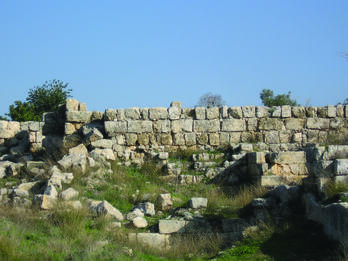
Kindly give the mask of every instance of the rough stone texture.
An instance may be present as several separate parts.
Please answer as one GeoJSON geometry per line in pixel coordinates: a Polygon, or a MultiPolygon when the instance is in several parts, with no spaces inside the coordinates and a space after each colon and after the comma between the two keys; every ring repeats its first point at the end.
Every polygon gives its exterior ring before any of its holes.
{"type": "Polygon", "coordinates": [[[227,119],[222,121],[222,126],[221,130],[224,131],[228,132],[231,131],[231,132],[238,131],[245,131],[246,129],[246,125],[244,120],[236,119],[227,119]]]}
{"type": "Polygon", "coordinates": [[[71,200],[72,198],[76,198],[79,194],[79,192],[72,188],[69,188],[61,192],[60,197],[64,200],[71,200]]]}
{"type": "Polygon", "coordinates": [[[199,198],[195,197],[197,198],[191,198],[189,201],[189,207],[195,209],[203,208],[207,208],[208,203],[208,199],[206,198],[199,198]]]}
{"type": "Polygon", "coordinates": [[[117,134],[122,133],[126,133],[128,130],[127,126],[127,122],[109,121],[105,121],[104,123],[105,131],[108,137],[115,137],[117,134]]]}
{"type": "Polygon", "coordinates": [[[334,161],[334,173],[337,175],[348,175],[348,159],[338,159],[334,161]]]}
{"type": "Polygon", "coordinates": [[[144,215],[144,214],[140,209],[136,208],[134,209],[129,213],[126,215],[126,219],[130,221],[131,221],[137,217],[143,217],[144,215]]]}
{"type": "Polygon", "coordinates": [[[243,117],[246,118],[250,118],[255,117],[255,106],[244,106],[242,107],[243,117]]]}
{"type": "Polygon", "coordinates": [[[144,202],[146,203],[142,203],[136,206],[136,208],[141,210],[144,214],[144,215],[149,216],[154,216],[155,214],[155,205],[153,203],[149,202],[144,202]]]}
{"type": "Polygon", "coordinates": [[[149,119],[152,120],[163,120],[168,118],[168,112],[166,108],[162,108],[161,107],[157,108],[150,108],[149,111],[149,119]]]}
{"type": "Polygon", "coordinates": [[[160,210],[166,210],[170,209],[173,205],[173,203],[171,199],[171,195],[169,194],[161,194],[157,197],[156,202],[156,204],[160,210]]]}
{"type": "MultiPolygon", "coordinates": [[[[101,139],[91,142],[91,147],[94,148],[111,149],[112,149],[113,145],[113,141],[109,139],[101,139]]],[[[88,154],[87,150],[86,151],[88,154]]]]}
{"type": "Polygon", "coordinates": [[[171,130],[171,121],[169,120],[158,120],[153,123],[153,128],[154,132],[161,133],[169,133],[171,130]]]}
{"type": "Polygon", "coordinates": [[[242,117],[242,108],[240,107],[230,107],[228,110],[229,113],[232,118],[241,119],[242,117]]]}
{"type": "Polygon", "coordinates": [[[86,156],[88,155],[88,151],[86,147],[82,144],[81,144],[77,146],[69,149],[69,154],[82,155],[86,156]]]}
{"type": "Polygon", "coordinates": [[[220,130],[220,121],[218,120],[195,120],[194,123],[194,131],[198,133],[205,132],[219,132],[220,130]]]}
{"type": "Polygon", "coordinates": [[[91,121],[92,112],[74,111],[67,111],[66,114],[66,119],[68,122],[83,123],[87,123],[91,121]]]}
{"type": "Polygon", "coordinates": [[[317,118],[308,118],[307,121],[307,128],[310,129],[328,129],[330,125],[330,121],[329,119],[317,118]]]}
{"type": "Polygon", "coordinates": [[[183,233],[186,231],[185,227],[187,223],[186,221],[180,220],[159,220],[159,232],[162,234],[182,233],[183,233]]]}
{"type": "Polygon", "coordinates": [[[170,120],[173,120],[180,119],[181,109],[181,102],[172,102],[170,108],[168,108],[168,116],[170,120]]]}
{"type": "Polygon", "coordinates": [[[140,113],[139,108],[138,108],[132,107],[134,108],[125,109],[124,111],[124,115],[126,119],[136,120],[140,119],[140,113]]]}
{"type": "Polygon", "coordinates": [[[145,218],[141,217],[137,217],[132,220],[132,225],[137,228],[143,228],[147,227],[148,224],[145,218]]]}
{"type": "Polygon", "coordinates": [[[269,115],[269,108],[264,106],[257,106],[256,109],[256,116],[257,118],[261,118],[268,117],[269,115]]]}
{"type": "Polygon", "coordinates": [[[287,105],[283,106],[281,106],[281,117],[284,118],[290,118],[291,116],[291,106],[287,105]]]}
{"type": "Polygon", "coordinates": [[[104,200],[95,207],[96,209],[96,213],[99,215],[105,215],[105,216],[117,219],[119,221],[123,221],[123,216],[121,212],[111,205],[111,204],[104,200]]]}
{"type": "Polygon", "coordinates": [[[109,160],[113,161],[115,160],[115,156],[112,149],[100,149],[96,148],[89,153],[89,157],[93,158],[93,159],[98,161],[109,160]]]}
{"type": "Polygon", "coordinates": [[[214,119],[218,119],[220,114],[219,112],[219,108],[217,107],[211,107],[213,108],[208,108],[206,109],[207,119],[210,120],[214,119]]]}
{"type": "Polygon", "coordinates": [[[288,164],[289,163],[306,163],[306,153],[303,151],[299,151],[297,152],[286,152],[272,153],[268,154],[268,158],[269,162],[274,163],[284,163],[288,164]]]}
{"type": "Polygon", "coordinates": [[[83,174],[86,170],[87,164],[86,155],[82,154],[68,154],[70,155],[65,155],[59,162],[58,160],[58,164],[62,169],[66,170],[77,169],[83,172],[83,174]]]}
{"type": "Polygon", "coordinates": [[[259,120],[259,129],[262,130],[284,130],[285,128],[282,120],[275,118],[263,118],[259,120]]]}
{"type": "Polygon", "coordinates": [[[173,133],[188,132],[192,132],[193,128],[193,120],[191,119],[183,119],[179,120],[173,120],[171,123],[171,130],[173,133]]]}
{"type": "Polygon", "coordinates": [[[206,118],[206,108],[204,107],[196,107],[195,110],[195,119],[198,120],[205,120],[206,118]]]}
{"type": "Polygon", "coordinates": [[[305,119],[300,119],[293,118],[289,119],[286,119],[285,122],[285,126],[287,130],[302,130],[304,127],[306,122],[305,119]]]}

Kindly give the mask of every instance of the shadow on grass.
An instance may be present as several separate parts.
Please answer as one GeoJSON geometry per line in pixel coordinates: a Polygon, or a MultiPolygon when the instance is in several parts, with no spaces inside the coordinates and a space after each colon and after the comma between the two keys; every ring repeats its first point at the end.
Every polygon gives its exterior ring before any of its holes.
{"type": "Polygon", "coordinates": [[[266,241],[260,245],[260,250],[265,254],[271,257],[276,261],[311,260],[320,260],[331,261],[345,260],[340,244],[338,242],[329,240],[323,233],[321,226],[312,221],[306,220],[304,218],[301,220],[297,220],[287,229],[281,232],[276,232],[266,241]]]}

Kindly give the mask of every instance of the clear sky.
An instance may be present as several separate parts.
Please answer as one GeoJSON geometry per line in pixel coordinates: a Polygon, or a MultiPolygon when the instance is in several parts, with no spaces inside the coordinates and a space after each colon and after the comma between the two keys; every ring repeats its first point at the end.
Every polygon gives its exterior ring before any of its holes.
{"type": "Polygon", "coordinates": [[[220,94],[229,106],[242,105],[262,105],[259,96],[262,89],[268,88],[279,94],[290,91],[299,104],[321,106],[338,103],[348,97],[348,61],[339,54],[348,51],[348,0],[292,0],[285,1],[273,0],[236,1],[230,0],[174,0],[119,1],[113,0],[54,1],[40,0],[0,0],[0,116],[9,111],[7,107],[16,100],[24,101],[29,89],[42,84],[47,80],[56,79],[69,83],[73,97],[86,103],[90,110],[103,110],[107,108],[146,107],[168,107],[171,101],[182,101],[184,107],[191,107],[197,104],[199,97],[205,93],[220,94]]]}

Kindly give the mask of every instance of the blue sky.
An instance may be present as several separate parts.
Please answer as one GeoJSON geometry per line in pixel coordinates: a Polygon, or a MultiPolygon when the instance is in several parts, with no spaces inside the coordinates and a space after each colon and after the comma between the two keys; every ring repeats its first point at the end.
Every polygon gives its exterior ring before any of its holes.
{"type": "Polygon", "coordinates": [[[341,56],[340,52],[348,52],[348,1],[342,0],[241,1],[224,0],[214,1],[197,0],[183,1],[179,0],[115,1],[88,1],[35,1],[0,0],[0,116],[9,111],[7,107],[16,100],[25,100],[29,89],[42,84],[47,80],[58,79],[69,83],[73,97],[87,103],[89,110],[103,110],[107,108],[150,107],[168,107],[171,101],[182,101],[184,108],[196,105],[200,96],[208,92],[221,95],[229,106],[242,105],[261,105],[259,94],[263,88],[270,88],[277,94],[291,92],[300,104],[322,106],[343,101],[348,95],[348,61],[341,56]]]}

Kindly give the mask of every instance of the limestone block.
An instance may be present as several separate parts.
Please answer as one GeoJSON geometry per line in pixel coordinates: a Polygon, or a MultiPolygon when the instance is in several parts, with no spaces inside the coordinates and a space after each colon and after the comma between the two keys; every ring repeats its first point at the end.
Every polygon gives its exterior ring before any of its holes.
{"type": "Polygon", "coordinates": [[[210,120],[215,119],[219,119],[220,114],[219,111],[219,107],[214,107],[210,108],[207,108],[206,111],[207,119],[210,120]]]}
{"type": "Polygon", "coordinates": [[[334,160],[340,158],[348,158],[348,145],[329,145],[325,150],[322,155],[323,160],[334,160]]]}
{"type": "MultiPolygon", "coordinates": [[[[220,135],[220,145],[229,145],[230,143],[230,134],[225,132],[221,132],[220,135]]],[[[197,136],[197,140],[198,142],[198,138],[197,136]]]]}
{"type": "Polygon", "coordinates": [[[306,116],[309,117],[314,118],[312,117],[317,117],[317,107],[308,107],[304,108],[306,109],[306,116]]]}
{"type": "Polygon", "coordinates": [[[66,111],[78,111],[79,109],[79,102],[75,99],[68,98],[67,100],[66,98],[66,111]]]}
{"type": "Polygon", "coordinates": [[[185,135],[184,133],[185,143],[188,146],[196,145],[196,133],[186,133],[185,135]]]}
{"type": "Polygon", "coordinates": [[[140,111],[141,119],[146,120],[150,119],[149,118],[149,109],[147,108],[140,108],[140,111]]]}
{"type": "Polygon", "coordinates": [[[96,206],[96,211],[99,216],[101,215],[105,215],[105,216],[117,219],[119,221],[123,221],[123,216],[121,212],[110,204],[110,203],[104,200],[96,206]]]}
{"type": "Polygon", "coordinates": [[[193,119],[195,116],[195,109],[193,108],[183,108],[182,107],[181,114],[180,118],[183,119],[193,119]]]}
{"type": "Polygon", "coordinates": [[[77,110],[82,111],[87,111],[87,107],[86,103],[84,103],[80,102],[79,105],[79,109],[77,110]]]}
{"type": "Polygon", "coordinates": [[[348,185],[348,176],[346,175],[342,175],[344,176],[335,176],[334,179],[335,184],[341,184],[348,185]]]}
{"type": "MultiPolygon", "coordinates": [[[[94,141],[91,143],[91,147],[94,148],[99,148],[112,149],[113,145],[113,141],[109,139],[99,139],[101,140],[94,141]]],[[[87,150],[86,151],[87,153],[87,150]]]]}
{"type": "Polygon", "coordinates": [[[79,145],[69,149],[69,153],[68,154],[84,155],[86,156],[88,155],[88,151],[87,149],[83,144],[79,144],[79,145]]]}
{"type": "Polygon", "coordinates": [[[122,121],[126,120],[125,113],[125,109],[117,109],[116,112],[116,118],[118,121],[122,121]]]}
{"type": "Polygon", "coordinates": [[[141,203],[136,206],[136,208],[141,210],[144,215],[149,216],[155,216],[155,205],[153,203],[149,202],[144,202],[146,203],[141,203]]]}
{"type": "Polygon", "coordinates": [[[133,120],[135,121],[128,121],[128,132],[133,133],[150,133],[153,131],[152,126],[152,121],[141,120],[137,121],[133,120]]]}
{"type": "Polygon", "coordinates": [[[134,209],[126,215],[126,219],[130,221],[131,221],[137,217],[143,217],[144,215],[144,214],[140,209],[136,208],[134,209]]]}
{"type": "Polygon", "coordinates": [[[186,232],[185,225],[186,227],[187,221],[181,220],[159,220],[159,233],[162,234],[182,233],[186,232]]]}
{"type": "Polygon", "coordinates": [[[72,188],[69,188],[65,190],[60,193],[60,197],[64,200],[70,200],[77,197],[79,194],[79,192],[72,188]]]}
{"type": "Polygon", "coordinates": [[[217,118],[216,120],[194,120],[194,130],[196,133],[207,132],[219,132],[220,130],[220,122],[217,118]]]}
{"type": "Polygon", "coordinates": [[[285,106],[281,106],[281,117],[284,118],[290,118],[291,116],[291,106],[287,105],[283,105],[285,106]]]}
{"type": "Polygon", "coordinates": [[[270,187],[278,186],[286,184],[290,183],[289,182],[287,178],[288,177],[282,176],[261,176],[261,186],[270,187]]]}
{"type": "Polygon", "coordinates": [[[136,228],[144,228],[148,226],[148,224],[145,218],[141,217],[137,217],[132,220],[132,225],[136,228]]]}
{"type": "Polygon", "coordinates": [[[196,107],[195,110],[195,119],[198,120],[205,120],[206,118],[206,108],[204,107],[196,107]]]}
{"type": "Polygon", "coordinates": [[[171,130],[173,133],[186,132],[192,132],[193,128],[193,120],[191,119],[182,119],[178,120],[175,120],[171,121],[171,130]]]}
{"type": "Polygon", "coordinates": [[[256,131],[257,129],[258,122],[257,118],[251,118],[247,119],[247,130],[250,131],[256,131]]]}
{"type": "Polygon", "coordinates": [[[343,118],[344,116],[344,106],[342,105],[336,105],[336,113],[337,117],[343,118]]]}
{"type": "Polygon", "coordinates": [[[134,108],[129,108],[124,110],[124,115],[126,120],[136,120],[140,119],[140,112],[139,108],[133,107],[134,108]]]}
{"type": "Polygon", "coordinates": [[[86,155],[80,154],[72,154],[68,155],[65,155],[59,162],[58,160],[58,164],[62,169],[66,170],[75,169],[75,168],[80,170],[83,172],[85,172],[87,163],[86,159],[86,155]]]}
{"type": "Polygon", "coordinates": [[[36,141],[36,133],[34,132],[29,132],[29,142],[31,143],[35,143],[36,141]]]}
{"type": "Polygon", "coordinates": [[[259,118],[269,117],[269,108],[264,106],[256,106],[256,117],[259,118]]]}
{"type": "Polygon", "coordinates": [[[334,162],[334,171],[335,175],[348,175],[348,159],[336,159],[334,162]]]}
{"type": "Polygon", "coordinates": [[[83,123],[87,123],[91,121],[91,118],[92,112],[88,112],[72,111],[67,111],[66,114],[66,120],[69,122],[83,123]]]}
{"type": "Polygon", "coordinates": [[[326,107],[317,107],[317,114],[318,118],[327,118],[328,116],[328,108],[326,107]]]}
{"type": "Polygon", "coordinates": [[[242,106],[243,117],[246,118],[250,118],[255,117],[255,106],[242,106]]]}
{"type": "Polygon", "coordinates": [[[168,192],[168,194],[161,194],[157,197],[156,202],[156,204],[159,210],[167,210],[171,208],[172,208],[173,204],[172,199],[171,201],[171,196],[168,192]]]}
{"type": "Polygon", "coordinates": [[[241,139],[241,133],[243,132],[233,132],[231,133],[230,134],[230,143],[235,144],[236,144],[240,143],[241,139]]]}
{"type": "Polygon", "coordinates": [[[303,151],[289,151],[289,152],[269,153],[267,156],[268,161],[271,163],[285,164],[292,163],[306,163],[306,153],[303,151]]]}
{"type": "Polygon", "coordinates": [[[158,120],[153,122],[153,128],[154,132],[161,133],[169,133],[171,130],[171,121],[169,120],[158,120]]]}
{"type": "Polygon", "coordinates": [[[265,154],[264,152],[252,152],[247,154],[248,156],[248,163],[251,164],[261,164],[266,163],[265,154]]]}
{"type": "Polygon", "coordinates": [[[115,121],[113,120],[117,119],[117,111],[113,109],[106,109],[105,114],[105,121],[115,121]]]}
{"type": "Polygon", "coordinates": [[[224,131],[230,132],[233,131],[245,131],[246,129],[246,125],[245,120],[239,119],[224,119],[222,122],[222,126],[221,130],[224,131]]]}
{"type": "Polygon", "coordinates": [[[277,131],[266,131],[264,134],[264,138],[266,143],[271,144],[278,144],[280,143],[279,132],[277,131]]]}
{"type": "Polygon", "coordinates": [[[271,114],[273,118],[280,118],[281,116],[281,106],[276,106],[272,107],[272,112],[271,114]]]}
{"type": "Polygon", "coordinates": [[[97,161],[101,161],[108,160],[115,161],[115,156],[112,149],[100,149],[96,148],[89,153],[89,157],[90,157],[97,161]]]}
{"type": "Polygon", "coordinates": [[[304,128],[306,121],[305,119],[289,118],[290,119],[285,119],[285,128],[288,130],[302,130],[304,128]]]}
{"type": "Polygon", "coordinates": [[[15,122],[1,121],[0,119],[0,138],[2,139],[6,139],[14,137],[20,130],[20,124],[19,122],[15,122]]]}
{"type": "Polygon", "coordinates": [[[318,143],[318,140],[319,130],[308,130],[307,133],[307,142],[310,143],[315,144],[313,143],[318,143]]]}
{"type": "Polygon", "coordinates": [[[228,118],[229,114],[228,116],[228,107],[225,105],[223,105],[220,109],[220,113],[223,119],[224,119],[228,118]]]}
{"type": "Polygon", "coordinates": [[[166,108],[159,107],[157,108],[150,108],[149,111],[149,119],[152,120],[163,120],[168,118],[168,112],[166,108]]]}
{"type": "Polygon", "coordinates": [[[89,129],[84,132],[84,126],[83,128],[83,132],[87,134],[83,134],[85,135],[85,141],[88,143],[95,142],[95,141],[103,139],[103,134],[96,128],[89,129]]]}
{"type": "Polygon", "coordinates": [[[185,145],[185,141],[184,136],[183,134],[174,134],[173,137],[173,145],[178,145],[180,146],[185,145]]]}
{"type": "Polygon", "coordinates": [[[306,116],[306,111],[305,107],[301,106],[295,106],[293,107],[292,108],[292,114],[294,118],[305,118],[306,116]]]}
{"type": "Polygon", "coordinates": [[[240,107],[230,107],[228,110],[229,114],[232,118],[239,119],[243,118],[242,117],[242,108],[240,107]]]}
{"type": "Polygon", "coordinates": [[[290,143],[291,139],[292,133],[291,131],[286,130],[284,131],[280,131],[279,134],[280,143],[290,143]]]}
{"type": "Polygon", "coordinates": [[[302,143],[302,138],[303,140],[302,133],[298,132],[300,133],[294,133],[291,138],[291,142],[294,143],[302,143]]]}
{"type": "Polygon", "coordinates": [[[32,121],[30,122],[29,123],[29,129],[30,131],[34,131],[36,132],[40,130],[40,122],[36,122],[32,121]]]}
{"type": "Polygon", "coordinates": [[[219,134],[217,133],[210,133],[209,136],[209,144],[213,146],[218,146],[220,145],[219,134]]]}
{"type": "Polygon", "coordinates": [[[149,135],[147,134],[138,134],[137,139],[138,144],[141,145],[149,145],[149,135]]]}
{"type": "Polygon", "coordinates": [[[167,160],[169,156],[169,153],[167,152],[159,152],[158,157],[160,160],[167,160]]]}
{"type": "Polygon", "coordinates": [[[337,111],[335,106],[330,105],[328,106],[327,107],[327,111],[328,109],[327,113],[329,118],[335,118],[337,115],[337,111]]]}
{"type": "Polygon", "coordinates": [[[168,115],[170,120],[176,120],[180,119],[181,113],[181,104],[180,102],[180,106],[172,106],[168,108],[168,115]]]}
{"type": "Polygon", "coordinates": [[[285,129],[283,121],[281,119],[273,118],[261,118],[259,121],[259,129],[262,130],[283,130],[285,129]]]}
{"type": "Polygon", "coordinates": [[[207,198],[198,197],[194,197],[190,199],[188,203],[190,208],[195,209],[203,208],[207,208],[208,200],[207,198]]]}
{"type": "Polygon", "coordinates": [[[329,119],[317,118],[308,118],[307,121],[307,128],[310,129],[322,129],[320,130],[328,129],[330,125],[330,121],[329,119]]]}
{"type": "Polygon", "coordinates": [[[339,129],[343,127],[344,125],[344,120],[341,118],[333,118],[335,119],[331,119],[330,122],[330,129],[339,129]]]}
{"type": "Polygon", "coordinates": [[[163,251],[164,249],[168,249],[170,247],[169,240],[169,236],[164,234],[154,233],[138,233],[136,237],[137,241],[138,244],[142,245],[151,249],[153,249],[163,251]]]}

